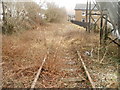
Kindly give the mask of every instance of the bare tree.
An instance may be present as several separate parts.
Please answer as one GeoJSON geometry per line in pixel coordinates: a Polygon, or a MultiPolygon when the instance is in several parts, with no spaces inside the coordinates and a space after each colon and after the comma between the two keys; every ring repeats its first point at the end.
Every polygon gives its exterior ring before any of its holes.
{"type": "Polygon", "coordinates": [[[15,0],[11,1],[13,2],[2,2],[3,16],[3,28],[2,26],[3,33],[11,34],[15,32],[27,29],[29,29],[36,25],[41,23],[42,20],[41,19],[40,15],[39,15],[41,10],[40,6],[38,4],[31,0],[31,2],[15,2],[15,0]]]}

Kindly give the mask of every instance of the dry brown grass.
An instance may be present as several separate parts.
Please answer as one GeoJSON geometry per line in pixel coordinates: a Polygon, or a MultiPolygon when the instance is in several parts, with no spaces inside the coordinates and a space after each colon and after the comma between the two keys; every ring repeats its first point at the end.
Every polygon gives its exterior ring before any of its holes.
{"type": "Polygon", "coordinates": [[[60,58],[57,56],[60,55],[60,52],[59,52],[61,48],[60,45],[60,38],[56,37],[56,31],[50,29],[56,29],[54,28],[58,26],[56,25],[53,26],[47,26],[39,27],[39,28],[35,30],[25,31],[25,32],[21,34],[13,35],[9,36],[3,35],[3,39],[2,44],[3,42],[2,49],[2,54],[3,52],[2,58],[4,63],[3,66],[3,76],[4,74],[3,82],[3,86],[6,87],[30,87],[30,83],[31,84],[37,70],[41,64],[44,57],[47,51],[49,50],[49,53],[47,61],[44,66],[43,71],[46,70],[50,73],[58,73],[59,70],[58,70],[61,64],[60,62],[60,58]]]}
{"type": "Polygon", "coordinates": [[[48,56],[45,64],[43,67],[41,77],[38,81],[36,87],[59,87],[61,82],[59,82],[60,77],[64,76],[64,73],[60,72],[60,68],[64,66],[63,58],[62,58],[66,52],[65,50],[67,50],[74,53],[76,48],[82,52],[86,51],[87,50],[91,50],[91,48],[93,48],[97,47],[99,38],[97,34],[89,33],[91,34],[86,33],[84,29],[83,31],[83,28],[79,28],[75,25],[69,23],[65,23],[63,24],[51,24],[47,26],[38,27],[37,29],[26,31],[25,32],[21,34],[13,35],[9,36],[3,35],[3,39],[2,52],[3,53],[2,58],[4,63],[3,66],[3,76],[4,74],[3,81],[3,87],[18,87],[22,88],[26,87],[30,87],[31,84],[34,78],[37,71],[40,66],[45,55],[47,51],[49,51],[49,55],[48,56]]]}

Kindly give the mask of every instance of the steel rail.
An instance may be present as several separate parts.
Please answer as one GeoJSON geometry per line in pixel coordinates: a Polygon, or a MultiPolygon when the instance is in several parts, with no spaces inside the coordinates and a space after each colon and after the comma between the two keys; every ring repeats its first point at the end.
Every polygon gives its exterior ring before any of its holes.
{"type": "Polygon", "coordinates": [[[47,54],[46,54],[40,67],[41,68],[39,68],[37,73],[31,86],[31,89],[29,90],[34,90],[36,83],[40,75],[44,64],[47,58],[47,54]]]}
{"type": "Polygon", "coordinates": [[[79,51],[77,51],[78,56],[83,66],[87,76],[91,84],[92,88],[95,88],[95,85],[90,75],[84,62],[81,56],[79,51]]]}

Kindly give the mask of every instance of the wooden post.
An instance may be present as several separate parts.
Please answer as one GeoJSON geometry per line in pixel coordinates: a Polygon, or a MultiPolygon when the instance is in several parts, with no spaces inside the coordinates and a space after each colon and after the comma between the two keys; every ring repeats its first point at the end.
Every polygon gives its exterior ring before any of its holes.
{"type": "Polygon", "coordinates": [[[2,32],[5,33],[5,25],[7,24],[6,19],[5,15],[6,17],[5,12],[5,8],[3,0],[2,2],[2,6],[3,14],[2,12],[3,18],[3,23],[2,28],[2,32]]]}
{"type": "MultiPolygon", "coordinates": [[[[118,31],[120,35],[120,0],[118,3],[118,15],[119,13],[118,18],[118,31]]],[[[120,46],[118,46],[118,56],[120,59],[120,46]]],[[[119,37],[118,42],[120,45],[120,39],[119,37]]]]}
{"type": "Polygon", "coordinates": [[[102,44],[102,43],[103,39],[102,41],[103,37],[103,12],[101,10],[101,16],[100,29],[100,44],[102,44]]]}
{"type": "Polygon", "coordinates": [[[87,0],[86,11],[86,32],[88,28],[88,2],[87,0]]]}
{"type": "MultiPolygon", "coordinates": [[[[118,56],[120,59],[120,47],[119,45],[118,48],[118,56]]],[[[118,42],[120,46],[120,40],[120,39],[118,39],[118,42]]]]}
{"type": "MultiPolygon", "coordinates": [[[[119,61],[117,69],[118,69],[118,84],[119,84],[118,88],[120,88],[120,47],[119,45],[118,48],[118,55],[119,61]]],[[[118,42],[120,46],[120,40],[120,39],[118,39],[118,42]]],[[[120,29],[120,24],[119,26],[119,31],[120,29]]]]}
{"type": "Polygon", "coordinates": [[[89,3],[89,27],[88,30],[89,28],[89,32],[90,34],[91,22],[91,0],[89,3]]]}
{"type": "Polygon", "coordinates": [[[105,22],[105,32],[104,39],[104,43],[106,46],[106,41],[108,36],[107,23],[107,21],[108,17],[106,13],[105,22]]]}
{"type": "MultiPolygon", "coordinates": [[[[119,13],[118,18],[118,31],[120,35],[120,0],[118,3],[118,15],[119,13]]],[[[119,87],[117,88],[120,88],[120,64],[118,64],[118,81],[119,87]]],[[[120,45],[119,47],[118,45],[118,57],[120,60],[120,45]]],[[[118,40],[119,46],[120,44],[120,39],[118,39],[118,40]]],[[[119,63],[120,61],[119,59],[119,63]]]]}

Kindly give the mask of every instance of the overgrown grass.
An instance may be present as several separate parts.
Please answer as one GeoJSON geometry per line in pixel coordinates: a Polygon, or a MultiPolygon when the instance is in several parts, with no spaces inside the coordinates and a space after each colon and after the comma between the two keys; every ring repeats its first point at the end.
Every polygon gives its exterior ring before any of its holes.
{"type": "MultiPolygon", "coordinates": [[[[30,84],[25,78],[28,77],[32,82],[32,78],[33,80],[35,74],[34,74],[40,66],[44,57],[45,56],[47,51],[49,51],[49,54],[46,62],[43,69],[48,71],[50,73],[57,73],[55,74],[56,76],[59,71],[59,67],[61,67],[62,66],[61,59],[59,56],[61,55],[60,50],[62,50],[61,46],[60,45],[61,38],[56,36],[56,31],[55,27],[51,26],[42,26],[37,29],[26,31],[24,33],[20,34],[14,34],[10,36],[6,35],[3,35],[2,48],[2,58],[4,63],[3,66],[4,71],[3,74],[4,75],[3,82],[4,83],[3,86],[6,87],[19,87],[16,85],[17,81],[16,80],[21,81],[20,83],[24,86],[21,87],[30,87],[31,82],[30,84]],[[8,84],[10,78],[13,80],[11,81],[15,84],[10,83],[10,85],[8,84]],[[22,79],[20,78],[24,78],[24,81],[25,79],[28,84],[24,83],[25,82],[20,80],[22,79]],[[30,72],[28,73],[27,74],[29,68],[30,72]],[[19,71],[22,71],[20,74],[19,71]],[[23,76],[20,75],[23,73],[23,76]],[[19,78],[14,78],[17,77],[19,78]],[[54,27],[54,31],[53,29],[54,27]]],[[[57,28],[57,25],[56,26],[57,28]]]]}
{"type": "MultiPolygon", "coordinates": [[[[35,29],[22,32],[23,33],[12,34],[11,36],[5,35],[3,35],[2,39],[3,39],[2,43],[2,47],[3,71],[3,87],[24,87],[30,87],[31,84],[37,72],[37,71],[41,64],[45,55],[49,50],[49,53],[46,62],[43,67],[41,76],[37,83],[36,87],[42,88],[45,87],[59,87],[58,82],[60,78],[60,77],[64,76],[64,73],[61,73],[60,70],[61,67],[64,67],[63,57],[66,53],[65,49],[66,50],[73,55],[77,52],[75,51],[78,50],[83,54],[81,55],[85,55],[85,52],[88,51],[90,52],[92,48],[94,49],[93,53],[93,57],[97,59],[99,43],[99,34],[95,33],[91,33],[89,34],[82,28],[76,26],[72,24],[65,23],[63,24],[50,24],[45,26],[41,26],[35,29]]],[[[111,52],[112,50],[107,53],[111,52]]],[[[87,56],[84,57],[87,58],[87,56]]]]}

